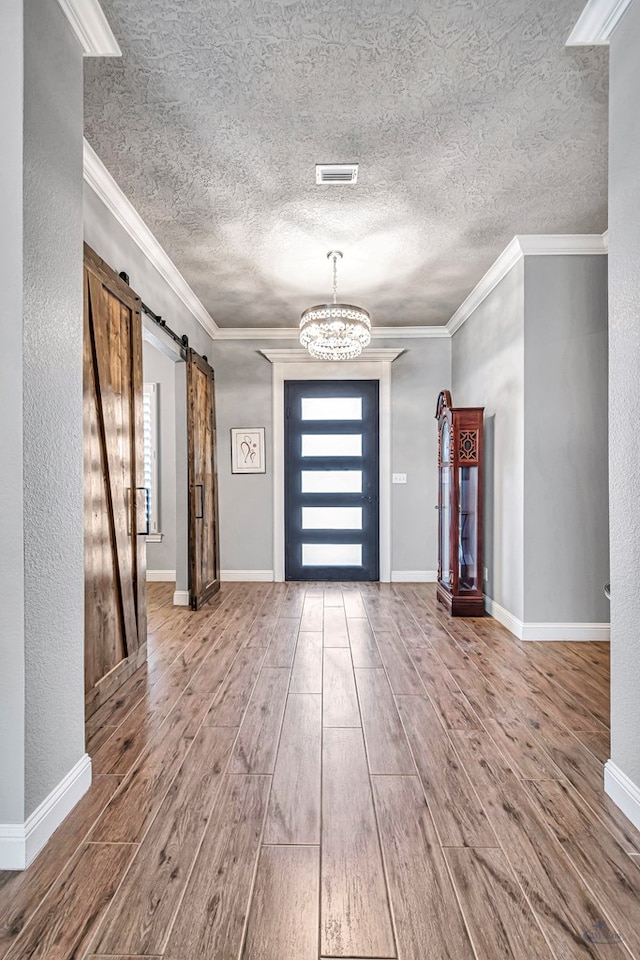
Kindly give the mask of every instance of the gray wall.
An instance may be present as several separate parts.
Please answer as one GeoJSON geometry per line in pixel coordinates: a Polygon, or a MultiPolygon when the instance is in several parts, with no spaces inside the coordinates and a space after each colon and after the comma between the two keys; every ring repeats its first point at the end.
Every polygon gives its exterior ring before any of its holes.
{"type": "Polygon", "coordinates": [[[147,570],[176,570],[176,425],[175,394],[176,363],[147,342],[143,343],[143,381],[157,384],[158,448],[159,531],[164,536],[161,543],[147,542],[147,570]]]}
{"type": "Polygon", "coordinates": [[[608,443],[607,256],[526,257],[524,274],[525,334],[525,455],[524,486],[525,600],[524,619],[528,622],[609,622],[609,606],[602,589],[609,578],[607,447],[608,443]]]}
{"type": "MultiPolygon", "coordinates": [[[[273,570],[273,476],[272,365],[258,353],[259,349],[275,348],[273,341],[215,341],[214,360],[216,376],[221,542],[221,566],[223,570],[273,570]],[[267,473],[263,475],[231,475],[229,428],[240,426],[266,426],[267,473]]],[[[438,391],[450,385],[451,341],[447,339],[410,340],[384,341],[379,346],[403,348],[407,351],[392,364],[392,471],[408,473],[408,485],[392,487],[392,570],[435,570],[437,566],[436,517],[433,507],[437,500],[437,438],[434,415],[438,391]]],[[[298,342],[278,341],[277,348],[298,347],[298,342]]]]}
{"type": "Polygon", "coordinates": [[[609,305],[610,315],[609,339],[610,373],[609,401],[610,413],[610,537],[612,594],[611,617],[612,759],[634,783],[640,787],[640,699],[638,681],[640,674],[640,592],[638,588],[638,572],[640,568],[640,458],[637,438],[640,407],[640,117],[638,109],[638,91],[640,84],[640,60],[637,55],[640,38],[640,2],[634,0],[610,42],[610,182],[609,205],[610,243],[609,305]]]}
{"type": "MultiPolygon", "coordinates": [[[[24,565],[26,666],[26,812],[27,817],[84,754],[84,710],[83,641],[84,619],[82,375],[82,58],[80,48],[56,0],[27,0],[24,13],[24,261],[23,366],[24,490],[24,565]]],[[[14,416],[15,398],[9,407],[14,416]]]]}
{"type": "Polygon", "coordinates": [[[485,406],[485,553],[484,562],[489,574],[484,586],[486,594],[520,620],[524,619],[524,264],[522,258],[454,335],[452,353],[452,400],[457,406],[485,406]]]}
{"type": "Polygon", "coordinates": [[[22,399],[23,233],[22,197],[23,167],[23,34],[22,0],[4,0],[0,7],[0,124],[3,133],[0,187],[0,286],[3,292],[3,304],[0,316],[2,347],[0,351],[0,418],[2,441],[0,464],[0,535],[2,542],[0,553],[0,606],[3,620],[0,638],[0,823],[21,823],[24,819],[24,667],[25,655],[24,632],[23,478],[22,399]]]}

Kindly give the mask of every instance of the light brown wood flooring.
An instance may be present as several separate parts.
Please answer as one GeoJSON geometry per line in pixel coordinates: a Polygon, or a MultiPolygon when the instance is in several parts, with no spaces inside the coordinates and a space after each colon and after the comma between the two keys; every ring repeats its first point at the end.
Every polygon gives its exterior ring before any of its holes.
{"type": "Polygon", "coordinates": [[[569,960],[576,958],[640,959],[640,836],[602,792],[603,763],[608,757],[608,645],[595,643],[520,643],[491,618],[452,621],[436,603],[433,585],[226,584],[212,602],[198,613],[171,606],[172,584],[149,584],[149,663],[89,720],[87,741],[95,775],[91,789],[27,872],[0,874],[0,959],[165,957],[169,960],[318,960],[324,958],[423,960],[569,960]]]}

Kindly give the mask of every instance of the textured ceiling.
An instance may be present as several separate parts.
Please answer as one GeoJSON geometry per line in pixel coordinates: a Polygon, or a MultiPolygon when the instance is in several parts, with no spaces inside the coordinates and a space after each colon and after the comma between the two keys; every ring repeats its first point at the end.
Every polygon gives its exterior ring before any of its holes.
{"type": "Polygon", "coordinates": [[[339,298],[370,308],[374,325],[444,324],[514,234],[602,232],[606,228],[607,54],[602,48],[565,48],[564,43],[585,4],[582,0],[139,0],[101,0],[123,52],[122,59],[86,59],[85,135],[220,326],[295,326],[303,308],[329,298],[331,281],[326,252],[336,246],[346,254],[339,273],[339,298]],[[360,162],[359,180],[355,186],[315,186],[315,162],[360,162]]]}

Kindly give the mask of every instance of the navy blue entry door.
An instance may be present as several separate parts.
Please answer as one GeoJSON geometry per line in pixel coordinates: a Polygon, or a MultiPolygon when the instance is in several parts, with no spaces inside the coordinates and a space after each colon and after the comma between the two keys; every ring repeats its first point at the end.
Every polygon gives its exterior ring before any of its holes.
{"type": "Polygon", "coordinates": [[[371,381],[285,381],[285,580],[374,581],[379,579],[379,382],[371,381]]]}

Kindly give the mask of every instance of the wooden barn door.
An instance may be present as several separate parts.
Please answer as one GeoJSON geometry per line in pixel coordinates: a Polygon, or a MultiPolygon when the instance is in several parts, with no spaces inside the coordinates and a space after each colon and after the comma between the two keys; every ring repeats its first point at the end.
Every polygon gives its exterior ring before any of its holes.
{"type": "Polygon", "coordinates": [[[205,359],[197,354],[193,349],[189,349],[187,357],[187,411],[189,502],[189,573],[190,605],[192,609],[200,609],[220,587],[219,560],[218,511],[216,460],[215,395],[214,372],[205,359]]]}
{"type": "Polygon", "coordinates": [[[144,535],[147,531],[147,503],[143,475],[142,419],[142,336],[140,302],[130,288],[85,244],[84,297],[84,359],[85,541],[85,681],[87,717],[146,660],[146,567],[144,535]]]}

